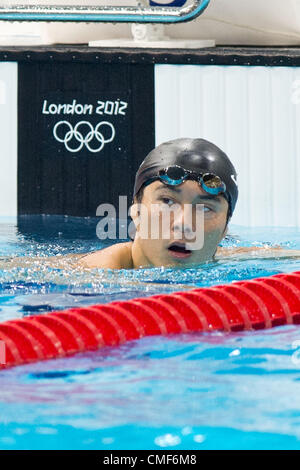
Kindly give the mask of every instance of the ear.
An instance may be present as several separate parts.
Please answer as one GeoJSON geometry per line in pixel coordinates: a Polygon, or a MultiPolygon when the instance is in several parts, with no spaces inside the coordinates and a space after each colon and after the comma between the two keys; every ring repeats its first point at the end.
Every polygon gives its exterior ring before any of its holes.
{"type": "Polygon", "coordinates": [[[130,206],[129,215],[132,219],[134,222],[140,214],[140,212],[138,208],[139,203],[138,202],[136,197],[134,197],[133,202],[134,203],[130,206]]]}
{"type": "Polygon", "coordinates": [[[220,237],[218,244],[219,243],[220,243],[225,236],[227,235],[228,231],[228,224],[230,220],[230,218],[229,218],[227,223],[221,236],[220,237]]]}
{"type": "Polygon", "coordinates": [[[137,230],[137,219],[139,216],[139,210],[137,209],[138,205],[138,201],[137,200],[134,196],[132,204],[129,209],[129,216],[130,216],[132,220],[129,224],[128,229],[128,234],[132,241],[135,239],[137,230]]]}

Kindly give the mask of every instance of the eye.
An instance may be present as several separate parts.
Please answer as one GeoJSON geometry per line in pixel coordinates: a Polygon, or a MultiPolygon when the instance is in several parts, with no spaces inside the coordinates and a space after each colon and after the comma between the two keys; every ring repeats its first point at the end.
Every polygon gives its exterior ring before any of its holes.
{"type": "Polygon", "coordinates": [[[163,204],[169,205],[169,206],[173,204],[174,202],[173,200],[167,197],[162,197],[158,199],[163,202],[163,204]]]}
{"type": "Polygon", "coordinates": [[[205,205],[199,204],[198,203],[196,207],[197,211],[202,212],[203,209],[204,213],[207,213],[214,212],[214,210],[210,207],[205,205]]]}

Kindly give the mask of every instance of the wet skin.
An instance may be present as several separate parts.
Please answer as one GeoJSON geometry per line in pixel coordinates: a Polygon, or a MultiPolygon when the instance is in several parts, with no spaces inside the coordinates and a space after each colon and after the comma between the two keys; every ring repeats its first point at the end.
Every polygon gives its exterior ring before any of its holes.
{"type": "MultiPolygon", "coordinates": [[[[84,270],[93,268],[108,269],[133,269],[149,267],[188,267],[197,266],[209,262],[223,260],[258,258],[300,258],[300,250],[285,249],[279,246],[225,247],[218,246],[227,233],[226,219],[228,208],[228,202],[222,195],[216,196],[210,196],[202,189],[196,181],[188,180],[178,186],[174,187],[168,186],[157,180],[144,188],[139,217],[133,209],[131,215],[136,227],[136,235],[134,241],[118,243],[93,253],[61,255],[40,258],[36,257],[0,257],[0,268],[5,269],[28,266],[35,263],[63,269],[79,268],[84,270]],[[191,232],[199,233],[203,231],[204,242],[201,248],[193,249],[188,245],[190,253],[186,255],[168,249],[171,243],[178,241],[182,243],[192,243],[193,239],[188,236],[191,232]],[[159,226],[158,238],[151,237],[151,216],[163,213],[167,209],[174,209],[167,220],[168,225],[159,226]],[[190,217],[186,217],[184,210],[187,206],[190,217]],[[196,215],[198,211],[203,216],[197,219],[196,215]]],[[[157,220],[162,221],[160,216],[157,220]]]]}
{"type": "Polygon", "coordinates": [[[210,196],[194,181],[188,180],[178,186],[174,187],[168,186],[157,180],[144,189],[142,203],[139,216],[133,211],[131,215],[136,227],[136,233],[134,241],[119,243],[107,248],[85,255],[78,260],[79,266],[92,268],[130,269],[161,266],[170,267],[192,267],[200,264],[233,256],[242,257],[257,256],[258,251],[262,250],[272,256],[281,256],[287,252],[287,256],[300,256],[300,250],[284,250],[280,247],[271,247],[271,250],[263,247],[243,247],[223,248],[217,246],[227,233],[226,219],[228,207],[228,202],[222,195],[216,196],[210,196]],[[199,233],[195,231],[203,230],[204,242],[201,249],[193,249],[187,257],[167,249],[172,242],[192,243],[188,236],[191,232],[199,233]],[[176,209],[170,212],[168,239],[165,238],[165,228],[160,225],[159,238],[151,238],[150,219],[156,211],[172,207],[176,209]],[[202,211],[201,226],[196,226],[196,214],[198,210],[202,211]],[[184,215],[184,204],[190,212],[189,221],[184,215]]]}
{"type": "Polygon", "coordinates": [[[80,264],[90,267],[106,267],[119,268],[119,266],[126,268],[187,266],[196,265],[212,259],[220,242],[226,233],[226,219],[228,204],[224,196],[210,196],[201,188],[197,182],[188,180],[176,187],[167,186],[159,181],[155,181],[144,189],[142,203],[139,216],[132,210],[131,215],[136,227],[136,234],[133,242],[121,243],[81,258],[80,264]],[[190,243],[189,248],[196,240],[195,236],[191,238],[191,232],[195,232],[204,229],[204,243],[202,249],[192,249],[190,255],[185,257],[167,250],[172,242],[190,243]],[[162,213],[171,208],[168,227],[162,225],[162,213]],[[151,227],[153,227],[153,220],[160,220],[158,231],[155,238],[151,235],[151,227]],[[202,211],[202,220],[204,220],[204,226],[196,227],[196,211],[202,211]],[[184,217],[184,208],[185,204],[190,217],[184,217]]]}

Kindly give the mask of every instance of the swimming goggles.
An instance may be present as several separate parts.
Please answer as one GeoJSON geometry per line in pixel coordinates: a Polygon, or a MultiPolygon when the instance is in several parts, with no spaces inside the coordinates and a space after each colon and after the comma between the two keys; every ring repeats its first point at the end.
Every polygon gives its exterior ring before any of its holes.
{"type": "Polygon", "coordinates": [[[202,188],[208,193],[213,195],[217,195],[221,193],[226,191],[226,186],[219,176],[212,173],[196,173],[190,170],[184,169],[183,167],[176,165],[170,166],[160,170],[158,174],[158,179],[164,183],[170,185],[174,186],[182,184],[185,180],[190,179],[197,181],[202,188]]]}

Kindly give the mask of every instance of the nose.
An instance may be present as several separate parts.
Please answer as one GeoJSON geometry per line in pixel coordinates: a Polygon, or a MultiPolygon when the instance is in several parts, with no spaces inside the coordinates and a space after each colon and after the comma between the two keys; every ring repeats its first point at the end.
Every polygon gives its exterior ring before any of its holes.
{"type": "Polygon", "coordinates": [[[194,233],[193,226],[193,215],[192,204],[185,204],[180,207],[174,214],[173,232],[178,234],[179,237],[185,236],[190,239],[192,233],[194,233]]]}

